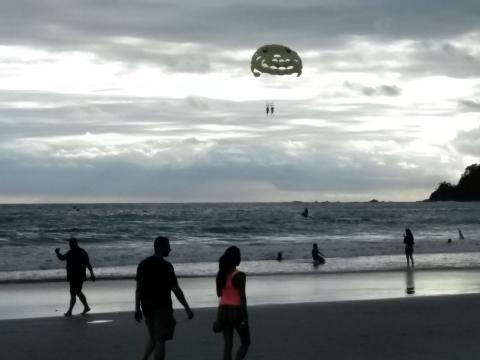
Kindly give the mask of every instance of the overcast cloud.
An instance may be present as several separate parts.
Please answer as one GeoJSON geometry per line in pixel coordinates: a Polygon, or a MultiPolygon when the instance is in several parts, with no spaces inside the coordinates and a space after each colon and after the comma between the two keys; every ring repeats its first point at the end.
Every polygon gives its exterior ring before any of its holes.
{"type": "Polygon", "coordinates": [[[141,1],[100,2],[96,1],[8,0],[0,2],[0,202],[85,202],[264,201],[319,200],[364,201],[372,199],[410,201],[426,199],[441,180],[456,182],[465,167],[480,157],[480,2],[473,0],[402,1],[384,0],[302,0],[286,4],[271,0],[141,1]],[[250,71],[250,57],[259,46],[271,43],[286,44],[301,55],[304,67],[302,77],[254,77],[250,71]],[[266,117],[265,103],[274,103],[275,115],[266,117]]]}

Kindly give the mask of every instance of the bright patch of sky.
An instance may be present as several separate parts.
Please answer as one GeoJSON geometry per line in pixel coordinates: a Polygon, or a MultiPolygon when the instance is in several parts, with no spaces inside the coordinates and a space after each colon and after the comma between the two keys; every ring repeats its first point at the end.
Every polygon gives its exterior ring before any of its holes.
{"type": "Polygon", "coordinates": [[[298,1],[284,6],[272,1],[243,1],[169,2],[120,0],[115,6],[75,0],[68,3],[6,0],[0,7],[0,202],[123,202],[340,200],[345,201],[387,200],[410,201],[426,199],[440,181],[456,181],[466,166],[477,161],[480,154],[480,3],[474,0],[448,2],[376,0],[346,1],[298,1]],[[281,42],[299,53],[304,65],[302,76],[252,76],[249,60],[258,46],[281,42]],[[274,115],[266,115],[265,105],[274,104],[274,115]]]}

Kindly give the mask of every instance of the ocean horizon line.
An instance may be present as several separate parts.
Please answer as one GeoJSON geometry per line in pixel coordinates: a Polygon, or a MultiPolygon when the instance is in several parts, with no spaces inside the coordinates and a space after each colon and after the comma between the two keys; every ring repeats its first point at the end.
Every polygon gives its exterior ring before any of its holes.
{"type": "MultiPolygon", "coordinates": [[[[434,202],[436,201],[420,200],[405,201],[387,200],[382,200],[370,199],[372,200],[358,201],[352,201],[330,200],[320,201],[316,200],[308,201],[297,200],[285,201],[247,201],[243,202],[237,201],[190,201],[168,202],[20,202],[16,203],[12,202],[6,202],[4,203],[0,202],[0,206],[27,205],[35,206],[36,205],[84,205],[170,205],[193,204],[206,204],[211,205],[220,204],[334,204],[338,203],[345,204],[363,204],[367,203],[376,204],[387,203],[404,204],[410,204],[426,202],[434,202]]],[[[456,202],[463,203],[467,201],[446,201],[444,202],[452,203],[456,202]]],[[[468,201],[468,203],[473,203],[476,201],[468,201]]],[[[438,201],[438,203],[442,203],[442,201],[438,201]]]]}

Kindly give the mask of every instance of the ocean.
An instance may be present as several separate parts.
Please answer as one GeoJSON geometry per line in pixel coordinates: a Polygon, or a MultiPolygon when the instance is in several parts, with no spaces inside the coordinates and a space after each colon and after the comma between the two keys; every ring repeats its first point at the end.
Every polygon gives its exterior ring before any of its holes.
{"type": "Polygon", "coordinates": [[[97,276],[105,278],[133,278],[139,261],[153,252],[153,239],[160,235],[170,237],[172,249],[169,259],[175,266],[178,276],[209,276],[215,274],[219,257],[228,246],[236,244],[242,251],[242,268],[250,274],[271,274],[377,271],[391,271],[405,268],[403,237],[405,228],[411,228],[416,242],[414,255],[417,269],[461,269],[480,268],[480,203],[438,202],[395,203],[391,202],[365,203],[316,203],[290,202],[286,203],[197,203],[175,204],[67,204],[29,205],[0,205],[0,282],[60,280],[65,278],[64,264],[55,257],[54,249],[59,247],[63,253],[68,250],[68,240],[72,235],[78,239],[81,247],[88,251],[97,276]],[[325,265],[313,268],[311,260],[311,246],[316,242],[327,260],[325,265]],[[275,261],[278,251],[283,253],[283,262],[275,261]],[[309,211],[309,217],[305,218],[301,214],[306,207],[309,211]],[[464,234],[464,239],[459,238],[458,229],[464,234]]]}

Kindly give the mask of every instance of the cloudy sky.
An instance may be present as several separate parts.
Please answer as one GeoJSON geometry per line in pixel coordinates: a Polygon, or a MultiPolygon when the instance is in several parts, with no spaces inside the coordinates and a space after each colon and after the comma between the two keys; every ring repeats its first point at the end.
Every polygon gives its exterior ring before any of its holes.
{"type": "Polygon", "coordinates": [[[342,201],[387,200],[410,201],[425,199],[441,180],[456,182],[466,166],[480,161],[480,2],[476,0],[297,0],[283,3],[277,0],[134,0],[4,0],[0,2],[0,202],[134,202],[338,200],[342,201]],[[265,44],[286,44],[301,55],[304,65],[302,76],[252,76],[249,59],[258,47],[265,44]],[[265,116],[266,100],[275,103],[275,116],[265,116]]]}

